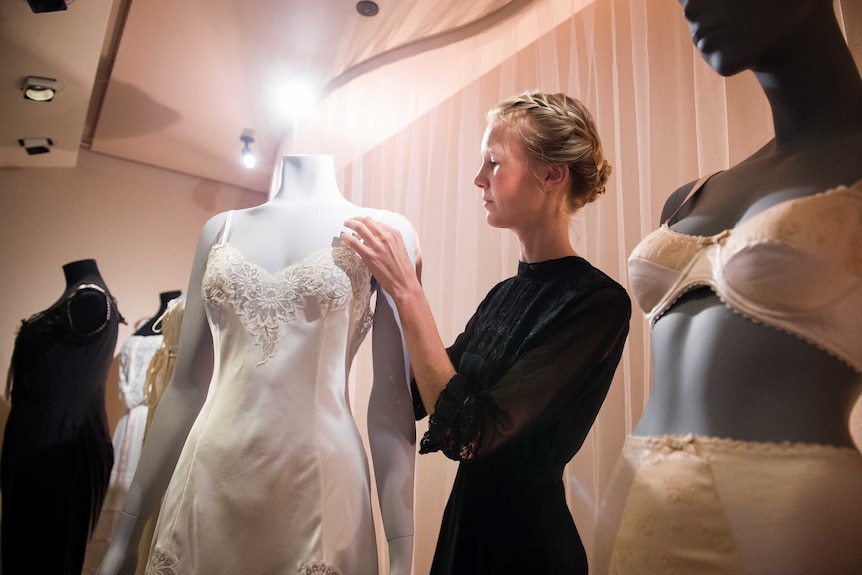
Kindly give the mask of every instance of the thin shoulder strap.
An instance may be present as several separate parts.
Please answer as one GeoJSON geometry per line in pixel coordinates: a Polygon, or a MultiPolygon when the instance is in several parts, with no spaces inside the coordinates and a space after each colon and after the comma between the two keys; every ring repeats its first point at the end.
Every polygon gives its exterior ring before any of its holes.
{"type": "Polygon", "coordinates": [[[227,238],[230,232],[231,224],[232,220],[233,210],[229,210],[226,214],[225,220],[220,231],[219,232],[217,240],[217,244],[220,245],[227,241],[227,238]]]}
{"type": "Polygon", "coordinates": [[[702,187],[708,180],[718,172],[714,172],[704,176],[697,180],[683,200],[669,217],[664,220],[663,225],[668,223],[675,218],[677,214],[680,210],[702,187]]]}

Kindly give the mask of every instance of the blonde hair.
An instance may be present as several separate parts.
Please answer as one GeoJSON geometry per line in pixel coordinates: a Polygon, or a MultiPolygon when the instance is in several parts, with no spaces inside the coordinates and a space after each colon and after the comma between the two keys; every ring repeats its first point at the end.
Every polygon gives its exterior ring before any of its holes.
{"type": "Polygon", "coordinates": [[[489,122],[497,120],[504,122],[511,127],[523,143],[529,164],[535,167],[552,164],[567,165],[571,176],[571,185],[566,195],[565,209],[573,214],[583,206],[597,199],[605,190],[611,167],[604,157],[600,140],[591,114],[581,102],[562,93],[525,92],[502,101],[488,111],[487,118],[489,122]]]}

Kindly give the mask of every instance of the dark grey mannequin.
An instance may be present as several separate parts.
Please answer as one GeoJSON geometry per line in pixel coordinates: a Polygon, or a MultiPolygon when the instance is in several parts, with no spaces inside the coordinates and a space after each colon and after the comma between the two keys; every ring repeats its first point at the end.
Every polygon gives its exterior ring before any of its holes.
{"type": "MultiPolygon", "coordinates": [[[[862,80],[836,20],[831,0],[734,2],[681,1],[695,43],[704,58],[719,74],[727,76],[752,69],[772,108],[775,138],[742,162],[714,176],[683,206],[670,223],[675,230],[692,235],[712,235],[731,228],[771,206],[792,198],[812,195],[840,185],[851,185],[862,177],[862,80]],[[703,35],[703,30],[716,20],[735,23],[733,38],[703,35]]],[[[862,378],[848,366],[813,345],[770,327],[759,325],[731,311],[706,287],[683,296],[656,324],[651,335],[655,384],[646,411],[633,432],[637,435],[681,434],[690,433],[754,441],[794,441],[853,446],[847,419],[862,389],[862,378]]],[[[673,214],[694,184],[688,184],[673,194],[665,205],[662,222],[673,214]]]]}

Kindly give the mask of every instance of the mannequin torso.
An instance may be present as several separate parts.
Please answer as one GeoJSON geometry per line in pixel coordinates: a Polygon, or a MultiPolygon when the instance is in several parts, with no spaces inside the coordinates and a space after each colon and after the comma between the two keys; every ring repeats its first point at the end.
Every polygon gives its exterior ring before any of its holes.
{"type": "Polygon", "coordinates": [[[118,321],[123,321],[93,259],[70,262],[63,266],[66,283],[63,295],[53,305],[24,321],[16,338],[7,390],[11,387],[12,404],[4,438],[0,478],[3,494],[2,524],[3,572],[81,572],[87,542],[101,509],[113,460],[104,403],[106,379],[116,345],[118,321]]]}
{"type": "MultiPolygon", "coordinates": [[[[158,406],[113,542],[99,573],[134,572],[134,547],[147,517],[165,494],[150,561],[175,560],[180,571],[214,562],[218,569],[270,569],[277,565],[303,569],[347,562],[344,568],[364,572],[369,561],[377,568],[368,496],[365,457],[346,403],[345,377],[354,350],[351,340],[369,303],[370,282],[358,286],[355,271],[347,250],[337,250],[343,221],[353,215],[379,213],[350,204],[337,189],[332,158],[324,156],[288,156],[283,159],[281,185],[270,201],[258,207],[213,216],[203,228],[187,293],[174,374],[158,406]],[[343,528],[363,527],[348,538],[340,537],[322,506],[341,506],[343,528]],[[257,452],[269,462],[239,487],[233,484],[238,470],[254,468],[257,452]],[[172,524],[184,525],[187,517],[212,528],[200,537],[172,524]],[[329,298],[331,291],[343,288],[347,273],[354,294],[343,294],[351,308],[329,298]],[[219,519],[222,507],[235,510],[233,520],[243,535],[234,534],[219,519]],[[227,503],[202,509],[194,506],[194,495],[227,503]],[[333,451],[341,456],[342,473],[331,473],[333,451]],[[309,453],[318,453],[317,463],[305,465],[309,453]],[[290,543],[274,546],[266,543],[280,537],[290,543]],[[223,478],[221,488],[210,485],[210,478],[223,478]],[[230,553],[230,545],[243,547],[243,552],[230,553]],[[361,562],[348,560],[361,549],[361,562]],[[230,423],[247,418],[238,428],[230,423]],[[170,478],[175,465],[176,485],[170,478]]],[[[373,327],[374,389],[389,398],[378,405],[399,421],[393,401],[407,407],[410,401],[400,330],[383,297],[378,297],[373,327]]],[[[413,413],[403,408],[402,423],[377,435],[386,442],[397,436],[398,448],[375,451],[375,435],[368,424],[377,479],[412,480],[412,458],[408,467],[400,451],[412,453],[413,413]]],[[[381,506],[388,539],[412,542],[412,506],[385,505],[384,498],[406,503],[380,484],[381,506]]],[[[412,543],[390,558],[392,573],[409,572],[412,543]]],[[[383,214],[408,233],[412,229],[404,218],[387,212],[383,214]]]]}
{"type": "MultiPolygon", "coordinates": [[[[862,388],[862,379],[849,365],[793,335],[752,321],[728,308],[709,287],[684,294],[655,325],[652,333],[655,388],[645,411],[634,432],[638,435],[680,434],[686,433],[760,441],[790,441],[854,446],[846,421],[862,388]]],[[[851,185],[861,177],[858,158],[862,145],[862,134],[852,130],[806,141],[804,145],[778,146],[774,141],[740,164],[713,176],[681,208],[668,224],[676,231],[693,236],[712,236],[733,228],[772,207],[797,198],[812,196],[841,185],[851,185]]],[[[669,199],[661,221],[668,220],[693,185],[688,184],[669,199]]]]}
{"type": "MultiPolygon", "coordinates": [[[[777,205],[842,186],[852,186],[862,178],[862,79],[839,29],[831,3],[822,1],[779,8],[765,1],[740,5],[709,5],[692,0],[682,3],[695,43],[709,64],[724,76],[748,68],[754,72],[771,106],[775,138],[744,161],[714,176],[672,217],[671,228],[686,235],[711,236],[732,228],[777,205]],[[726,29],[727,36],[711,35],[714,29],[726,29]]],[[[699,289],[686,294],[656,322],[653,331],[654,392],[634,433],[643,435],[691,433],[756,441],[795,441],[853,447],[847,418],[862,388],[862,375],[817,346],[769,326],[754,322],[728,309],[709,289],[699,289]]],[[[692,185],[688,184],[669,198],[662,217],[663,222],[675,212],[692,185]]]]}

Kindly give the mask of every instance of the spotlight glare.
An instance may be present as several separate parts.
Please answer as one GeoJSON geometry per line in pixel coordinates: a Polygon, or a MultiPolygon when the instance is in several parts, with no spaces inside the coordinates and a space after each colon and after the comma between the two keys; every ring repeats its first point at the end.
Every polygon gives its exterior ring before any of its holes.
{"type": "Polygon", "coordinates": [[[279,89],[275,91],[275,107],[281,115],[290,121],[294,121],[303,117],[314,107],[318,99],[318,92],[308,82],[293,80],[284,83],[279,89]]]}
{"type": "Polygon", "coordinates": [[[256,159],[253,153],[249,150],[244,150],[242,153],[242,162],[244,166],[248,169],[252,169],[256,167],[256,159]]]}
{"type": "Polygon", "coordinates": [[[247,130],[241,135],[240,140],[244,143],[241,153],[241,160],[244,166],[248,169],[254,169],[256,166],[256,157],[250,148],[250,144],[255,141],[250,132],[247,130]]]}

